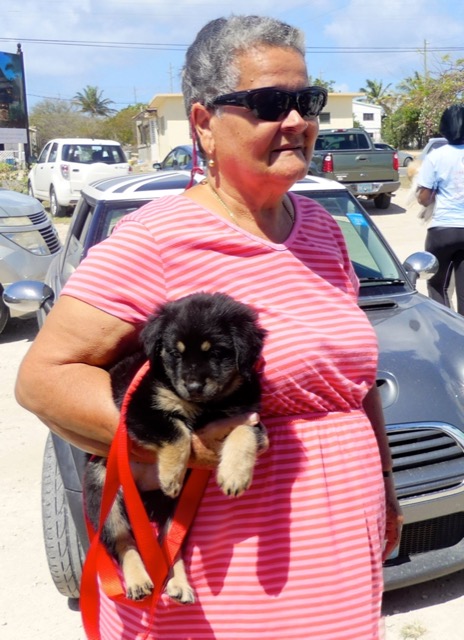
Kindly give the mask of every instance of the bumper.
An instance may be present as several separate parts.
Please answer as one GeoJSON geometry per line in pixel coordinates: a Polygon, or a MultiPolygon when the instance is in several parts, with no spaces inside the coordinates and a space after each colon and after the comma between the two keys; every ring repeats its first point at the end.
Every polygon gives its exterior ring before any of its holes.
{"type": "Polygon", "coordinates": [[[400,181],[391,181],[393,182],[382,183],[378,182],[356,183],[342,183],[356,196],[374,197],[384,193],[392,193],[396,191],[400,188],[400,181]]]}
{"type": "Polygon", "coordinates": [[[389,565],[384,567],[384,590],[388,591],[409,586],[438,578],[464,569],[464,539],[456,545],[442,549],[412,556],[406,562],[396,561],[392,561],[389,565]]]}

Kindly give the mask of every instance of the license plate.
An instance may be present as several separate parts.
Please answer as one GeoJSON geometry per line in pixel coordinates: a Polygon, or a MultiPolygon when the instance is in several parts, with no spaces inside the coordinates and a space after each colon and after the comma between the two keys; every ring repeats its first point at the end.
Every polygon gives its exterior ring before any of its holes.
{"type": "Polygon", "coordinates": [[[371,193],[373,190],[373,185],[368,183],[361,183],[357,184],[357,192],[360,193],[371,193]]]}

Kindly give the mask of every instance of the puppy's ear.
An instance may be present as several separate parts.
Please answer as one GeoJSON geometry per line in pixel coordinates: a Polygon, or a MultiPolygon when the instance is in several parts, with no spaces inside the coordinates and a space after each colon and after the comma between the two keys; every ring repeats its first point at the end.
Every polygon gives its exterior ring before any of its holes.
{"type": "Polygon", "coordinates": [[[140,340],[144,351],[148,359],[153,363],[160,355],[162,347],[162,339],[165,323],[165,319],[163,315],[159,314],[150,317],[140,335],[140,340]]]}
{"type": "Polygon", "coordinates": [[[246,321],[232,328],[232,336],[236,353],[236,362],[238,370],[245,378],[249,377],[262,352],[265,337],[267,332],[252,321],[246,321]]]}

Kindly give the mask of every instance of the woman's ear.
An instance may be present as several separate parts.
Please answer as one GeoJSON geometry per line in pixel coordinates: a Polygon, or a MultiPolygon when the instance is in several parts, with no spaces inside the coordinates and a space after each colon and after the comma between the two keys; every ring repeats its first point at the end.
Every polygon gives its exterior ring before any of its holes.
{"type": "Polygon", "coordinates": [[[190,117],[191,125],[195,132],[201,146],[205,154],[210,158],[214,153],[214,141],[210,126],[210,122],[212,115],[211,111],[203,105],[197,102],[192,105],[190,117]]]}

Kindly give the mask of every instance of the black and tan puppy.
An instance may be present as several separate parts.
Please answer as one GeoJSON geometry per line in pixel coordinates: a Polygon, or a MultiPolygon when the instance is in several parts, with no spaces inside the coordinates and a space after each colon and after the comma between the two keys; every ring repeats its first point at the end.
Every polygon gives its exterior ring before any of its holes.
{"type": "MultiPolygon", "coordinates": [[[[193,431],[214,420],[260,410],[260,384],[256,366],[262,350],[265,332],[257,323],[257,314],[249,307],[222,293],[198,293],[165,304],[147,322],[141,333],[143,351],[120,362],[111,371],[114,398],[119,407],[135,372],[147,358],[151,365],[133,395],[127,410],[127,430],[130,437],[140,445],[156,452],[159,484],[162,492],[141,493],[150,517],[164,527],[176,498],[181,491],[191,450],[191,436],[193,431]]],[[[238,496],[250,486],[258,452],[267,447],[268,442],[264,427],[260,424],[255,426],[243,425],[236,427],[224,441],[217,471],[217,481],[225,495],[238,496]]],[[[125,578],[127,598],[138,600],[151,593],[153,585],[139,555],[120,492],[103,529],[103,541],[110,552],[119,562],[125,578]]],[[[102,493],[106,472],[106,459],[93,457],[89,460],[85,478],[86,509],[91,522],[97,528],[102,493]]],[[[166,587],[167,593],[181,603],[194,602],[194,594],[189,584],[181,558],[175,564],[166,587]]]]}

